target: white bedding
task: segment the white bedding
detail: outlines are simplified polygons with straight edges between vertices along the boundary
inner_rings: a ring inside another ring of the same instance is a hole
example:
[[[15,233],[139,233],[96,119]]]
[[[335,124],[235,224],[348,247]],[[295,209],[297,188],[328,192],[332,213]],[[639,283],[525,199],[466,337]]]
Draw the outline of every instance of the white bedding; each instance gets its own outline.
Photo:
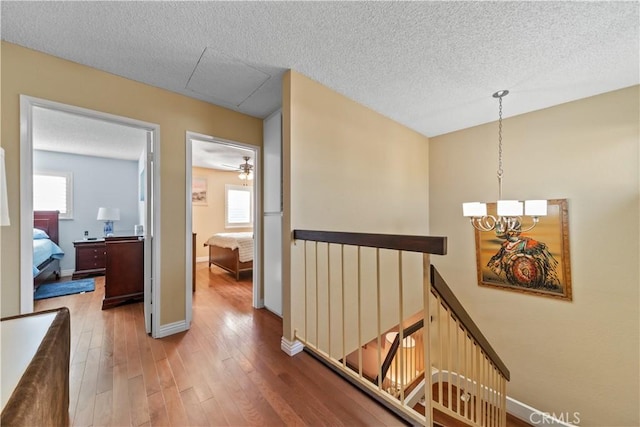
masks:
[[[239,252],[239,261],[244,262],[253,261],[253,249],[254,245],[253,232],[242,232],[240,233],[219,233],[214,235],[207,240],[206,245],[213,245],[228,248],[232,250],[238,248]]]

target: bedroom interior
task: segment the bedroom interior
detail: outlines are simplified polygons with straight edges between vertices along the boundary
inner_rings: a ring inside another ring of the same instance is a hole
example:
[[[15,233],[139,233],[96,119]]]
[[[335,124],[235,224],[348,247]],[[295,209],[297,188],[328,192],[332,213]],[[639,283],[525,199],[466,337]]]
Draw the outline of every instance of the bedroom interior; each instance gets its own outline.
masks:
[[[191,168],[192,196],[191,200],[192,230],[194,241],[194,275],[196,268],[195,263],[205,263],[210,271],[218,269],[228,274],[239,283],[242,274],[244,284],[250,276],[253,287],[253,267],[255,252],[253,222],[256,217],[256,209],[253,190],[256,153],[252,150],[226,141],[203,140],[191,139]]]
[[[93,277],[107,274],[108,259],[126,250],[126,243],[113,236],[131,236],[129,246],[141,248],[139,224],[145,222],[141,210],[144,191],[140,173],[144,168],[145,132],[110,123],[106,124],[90,118],[46,108],[36,108],[33,115],[34,227],[34,299],[51,298],[95,289]],[[125,290],[112,279],[104,308],[120,302],[140,300],[142,294],[142,255],[135,251],[138,260],[131,268],[140,284]],[[110,145],[120,146],[126,144],[128,148],[117,153]],[[117,282],[125,277],[120,273]]]

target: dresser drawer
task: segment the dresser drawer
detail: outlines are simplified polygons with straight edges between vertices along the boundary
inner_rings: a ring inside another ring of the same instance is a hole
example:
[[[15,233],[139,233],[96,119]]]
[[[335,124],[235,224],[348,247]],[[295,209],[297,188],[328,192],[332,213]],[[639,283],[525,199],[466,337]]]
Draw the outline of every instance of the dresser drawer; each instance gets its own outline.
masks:
[[[100,274],[104,274],[104,271],[106,263],[106,246],[103,240],[97,241],[83,241],[75,241],[74,243],[76,255],[75,264],[75,271],[72,278],[77,278],[90,275]]]

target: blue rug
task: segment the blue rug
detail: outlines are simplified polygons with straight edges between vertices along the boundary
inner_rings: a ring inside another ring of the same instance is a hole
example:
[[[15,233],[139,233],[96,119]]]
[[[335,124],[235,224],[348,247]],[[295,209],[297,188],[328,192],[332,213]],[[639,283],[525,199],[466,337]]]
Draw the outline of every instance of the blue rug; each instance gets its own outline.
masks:
[[[84,279],[72,281],[43,284],[38,287],[34,295],[34,300],[38,300],[74,294],[95,291],[95,283],[93,278],[89,279]]]

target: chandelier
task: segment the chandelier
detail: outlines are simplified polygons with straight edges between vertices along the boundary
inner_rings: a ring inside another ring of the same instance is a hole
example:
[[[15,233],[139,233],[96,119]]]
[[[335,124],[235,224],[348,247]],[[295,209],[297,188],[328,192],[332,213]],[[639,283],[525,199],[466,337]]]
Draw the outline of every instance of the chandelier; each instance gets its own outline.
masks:
[[[502,200],[502,193],[503,166],[502,153],[502,98],[508,94],[509,90],[502,90],[493,94],[493,97],[498,99],[499,103],[498,152],[498,168],[497,173],[499,192],[499,198],[497,202],[497,216],[491,215],[487,215],[487,208],[486,203],[475,202],[463,203],[463,217],[470,217],[470,222],[477,230],[485,232],[495,230],[497,235],[517,234],[528,231],[534,228],[539,221],[539,217],[547,215],[547,200],[527,200],[523,202],[516,200]],[[525,216],[530,218],[528,225],[524,227],[523,212]]]
[[[253,180],[253,165],[252,165],[247,162],[251,159],[250,158],[249,156],[243,156],[243,160],[246,162],[239,165],[240,175],[239,173],[239,178],[244,181]]]

